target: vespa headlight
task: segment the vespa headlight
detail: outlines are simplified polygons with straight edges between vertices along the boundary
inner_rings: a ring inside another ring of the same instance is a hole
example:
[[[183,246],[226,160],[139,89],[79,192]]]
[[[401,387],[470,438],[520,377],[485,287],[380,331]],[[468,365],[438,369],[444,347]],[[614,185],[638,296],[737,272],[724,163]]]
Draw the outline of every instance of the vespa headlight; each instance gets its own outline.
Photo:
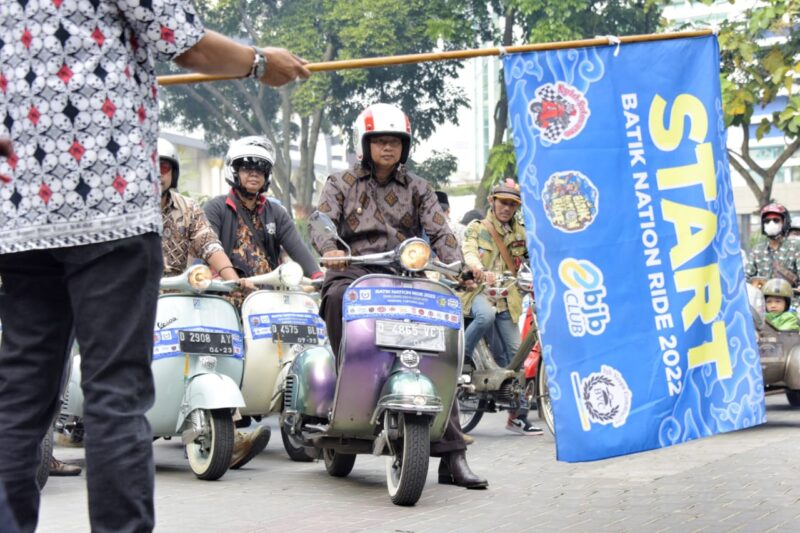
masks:
[[[406,367],[411,368],[416,368],[419,364],[420,360],[420,356],[417,351],[411,350],[405,350],[399,353],[400,362]]]
[[[295,287],[299,285],[303,277],[303,272],[302,268],[299,264],[292,262],[283,263],[279,268],[279,277],[282,284],[288,287]]]
[[[191,269],[188,275],[188,282],[192,289],[198,292],[203,292],[209,287],[212,281],[212,273],[210,268],[205,265],[197,265]]]
[[[422,270],[427,266],[431,253],[431,247],[422,239],[415,238],[404,241],[400,246],[398,252],[398,260],[402,267],[409,271],[415,272]]]

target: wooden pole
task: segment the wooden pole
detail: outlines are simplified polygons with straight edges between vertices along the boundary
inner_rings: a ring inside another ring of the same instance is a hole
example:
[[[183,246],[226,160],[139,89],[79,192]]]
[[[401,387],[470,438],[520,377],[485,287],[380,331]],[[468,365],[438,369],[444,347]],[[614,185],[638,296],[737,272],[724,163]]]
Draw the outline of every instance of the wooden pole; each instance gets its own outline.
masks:
[[[592,39],[547,43],[531,44],[489,48],[415,54],[311,63],[305,66],[312,72],[332,71],[345,69],[368,68],[433,61],[456,60],[488,56],[496,56],[506,53],[516,53],[609,45],[617,44],[606,37],[600,37]],[[693,31],[625,36],[619,37],[619,42],[623,44],[696,37],[711,35],[713,31],[709,29]],[[159,85],[164,86],[226,80],[239,79],[231,76],[217,76],[193,73],[157,77]]]

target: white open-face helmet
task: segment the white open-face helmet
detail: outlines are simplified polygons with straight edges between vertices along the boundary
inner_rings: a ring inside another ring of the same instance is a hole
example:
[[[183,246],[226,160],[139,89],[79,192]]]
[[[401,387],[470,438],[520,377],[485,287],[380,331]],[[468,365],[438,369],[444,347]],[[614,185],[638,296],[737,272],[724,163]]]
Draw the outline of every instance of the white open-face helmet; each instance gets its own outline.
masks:
[[[378,103],[365,108],[358,116],[353,129],[355,150],[358,161],[369,162],[370,158],[369,137],[383,135],[392,135],[400,138],[403,146],[399,163],[406,163],[409,156],[412,137],[410,123],[406,114],[398,108],[390,104]]]
[[[224,164],[224,174],[226,182],[236,188],[240,188],[238,172],[241,167],[246,165],[250,168],[257,168],[264,171],[265,176],[265,182],[260,192],[264,193],[269,188],[271,171],[275,158],[275,152],[272,144],[267,138],[260,136],[247,136],[232,142],[225,157]]]
[[[177,151],[174,145],[169,141],[162,138],[158,138],[157,147],[159,160],[165,160],[171,163],[172,167],[172,180],[170,188],[177,188],[178,181],[180,170],[180,166]]]

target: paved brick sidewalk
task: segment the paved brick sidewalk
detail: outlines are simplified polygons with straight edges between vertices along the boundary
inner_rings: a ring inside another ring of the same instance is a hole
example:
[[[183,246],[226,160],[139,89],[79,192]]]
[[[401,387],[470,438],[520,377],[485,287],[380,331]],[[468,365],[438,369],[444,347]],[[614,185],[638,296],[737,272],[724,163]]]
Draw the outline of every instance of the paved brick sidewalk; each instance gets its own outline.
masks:
[[[474,470],[490,479],[489,491],[473,491],[436,484],[436,461],[431,462],[427,486],[419,503],[414,508],[393,507],[385,490],[384,459],[360,455],[352,474],[346,479],[329,478],[322,463],[293,463],[286,457],[272,419],[273,437],[266,451],[243,469],[229,472],[217,483],[196,480],[183,457],[182,448],[174,441],[156,443],[157,483],[157,532],[353,531],[418,532],[479,531],[795,531],[800,520],[800,410],[790,410],[783,395],[767,398],[769,423],[756,428],[697,441],[667,449],[593,463],[571,464],[556,462],[552,436],[530,437],[510,434],[504,430],[504,415],[485,416],[473,433],[478,441],[470,447],[469,460]],[[40,532],[88,531],[84,476],[77,478],[51,478],[43,494]],[[81,449],[56,448],[58,458],[78,461],[82,456]]]

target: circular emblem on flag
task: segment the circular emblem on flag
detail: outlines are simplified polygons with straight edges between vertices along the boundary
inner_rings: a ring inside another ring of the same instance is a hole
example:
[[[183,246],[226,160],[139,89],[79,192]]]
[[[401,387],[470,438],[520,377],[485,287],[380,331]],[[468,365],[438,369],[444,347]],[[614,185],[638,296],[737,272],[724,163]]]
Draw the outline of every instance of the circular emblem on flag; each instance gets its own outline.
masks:
[[[552,174],[545,183],[542,195],[542,201],[546,215],[553,227],[567,233],[571,233],[585,230],[595,219],[599,210],[599,193],[597,188],[588,177],[577,171],[570,170]]]
[[[590,115],[588,102],[584,94],[576,88],[563,82],[557,82],[556,84],[548,83],[537,88],[528,108],[534,127],[540,131],[543,139],[554,144],[574,138],[583,130]]]

